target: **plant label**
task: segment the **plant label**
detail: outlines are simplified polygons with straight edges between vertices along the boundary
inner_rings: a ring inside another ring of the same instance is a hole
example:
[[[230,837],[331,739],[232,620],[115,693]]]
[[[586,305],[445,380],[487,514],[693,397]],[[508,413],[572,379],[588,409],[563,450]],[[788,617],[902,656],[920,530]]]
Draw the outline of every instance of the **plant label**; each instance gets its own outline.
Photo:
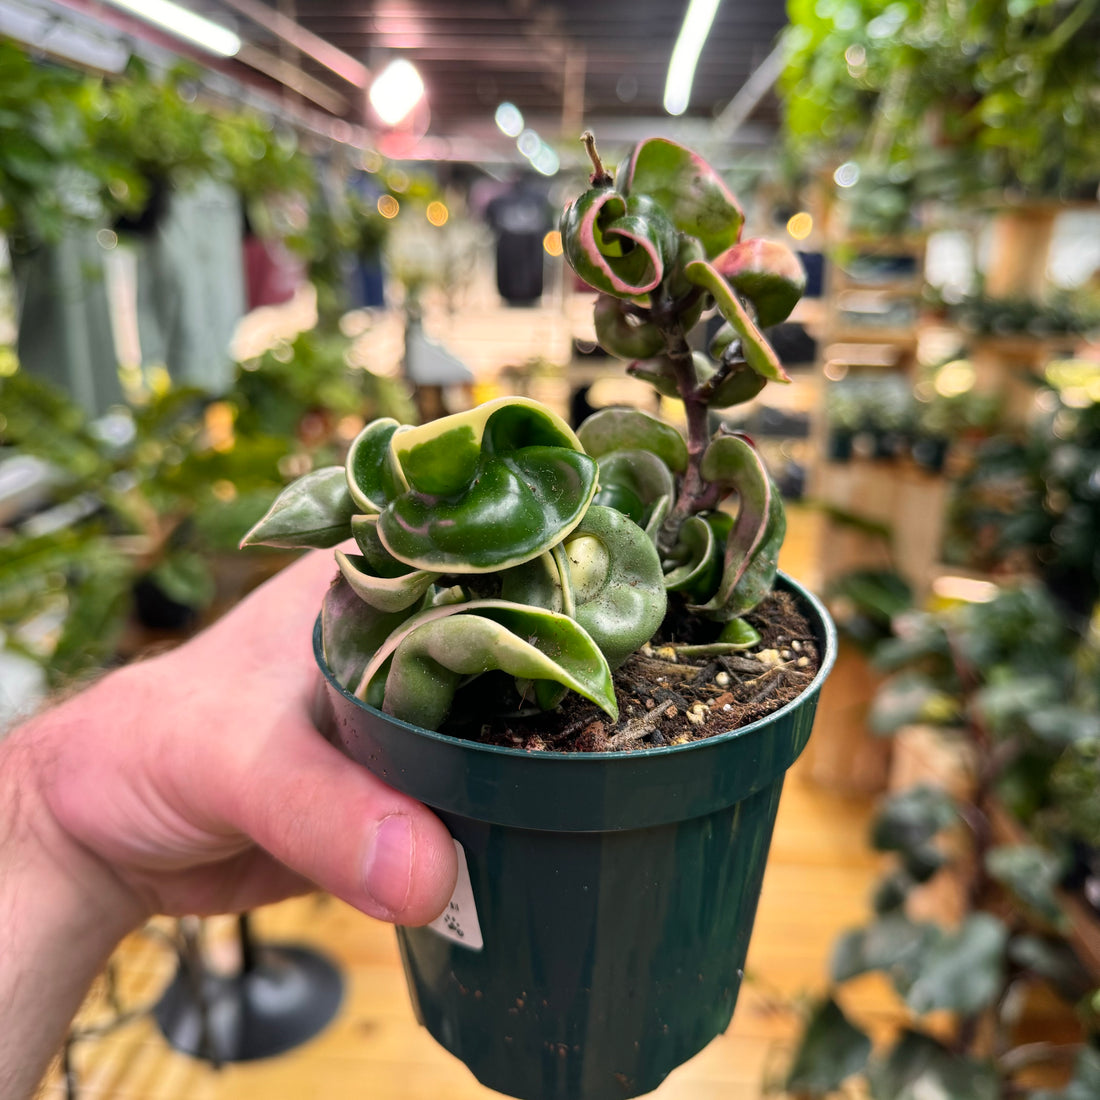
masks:
[[[454,841],[458,864],[458,874],[455,888],[446,910],[427,926],[440,935],[473,951],[482,951],[483,940],[474,899],[469,872],[464,850],[459,841]]]

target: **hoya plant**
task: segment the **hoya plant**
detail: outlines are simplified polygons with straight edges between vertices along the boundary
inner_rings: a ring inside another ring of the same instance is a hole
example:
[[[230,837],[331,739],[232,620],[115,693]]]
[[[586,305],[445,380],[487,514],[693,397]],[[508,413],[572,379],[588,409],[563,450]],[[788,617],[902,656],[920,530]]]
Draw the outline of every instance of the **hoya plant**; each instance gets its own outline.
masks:
[[[789,315],[805,283],[797,258],[781,245],[741,238],[743,211],[716,172],[692,152],[660,138],[638,144],[615,177],[603,167],[590,135],[584,135],[593,164],[591,187],[566,209],[561,224],[566,253],[576,272],[598,291],[594,322],[604,349],[628,361],[627,371],[684,402],[687,436],[656,417],[631,408],[603,409],[574,431],[555,412],[532,400],[509,396],[419,427],[376,419],[354,440],[344,464],[315,470],[288,487],[243,542],[288,547],[335,547],[340,574],[320,613],[324,654],[332,671],[351,693],[397,717],[434,730],[446,719],[457,691],[478,676],[504,677],[506,706],[551,709],[573,690],[618,717],[612,672],[671,621],[697,624],[668,638],[686,652],[721,656],[760,640],[744,617],[771,591],[785,526],[781,500],[750,438],[710,423],[712,413],[751,399],[770,381],[788,380],[763,330]],[[692,350],[687,336],[706,311],[715,308],[726,320],[707,354]]]

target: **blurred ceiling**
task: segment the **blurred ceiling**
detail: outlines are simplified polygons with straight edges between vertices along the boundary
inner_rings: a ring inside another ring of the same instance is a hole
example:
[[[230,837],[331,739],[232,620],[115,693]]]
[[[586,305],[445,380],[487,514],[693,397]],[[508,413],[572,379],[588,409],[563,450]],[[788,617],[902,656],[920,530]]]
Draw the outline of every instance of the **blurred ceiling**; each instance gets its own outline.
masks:
[[[676,119],[664,113],[662,101],[670,57],[689,0],[177,0],[180,4],[236,31],[245,45],[232,61],[215,63],[198,51],[179,50],[264,91],[296,112],[341,120],[377,138],[385,129],[371,113],[365,93],[371,79],[392,59],[405,58],[415,65],[424,79],[428,109],[404,127],[420,142],[423,155],[451,155],[461,160],[470,144],[507,151],[509,142],[494,125],[494,111],[503,100],[517,105],[526,123],[549,142],[570,142],[587,125],[609,144],[656,132],[705,146],[708,138],[744,145],[765,144],[775,131],[779,107],[769,88],[776,72],[774,42],[786,19],[782,0],[721,0],[698,64],[688,110]],[[149,37],[141,21],[103,0],[38,0],[41,4],[130,33]],[[160,47],[172,42],[154,31],[152,38]]]

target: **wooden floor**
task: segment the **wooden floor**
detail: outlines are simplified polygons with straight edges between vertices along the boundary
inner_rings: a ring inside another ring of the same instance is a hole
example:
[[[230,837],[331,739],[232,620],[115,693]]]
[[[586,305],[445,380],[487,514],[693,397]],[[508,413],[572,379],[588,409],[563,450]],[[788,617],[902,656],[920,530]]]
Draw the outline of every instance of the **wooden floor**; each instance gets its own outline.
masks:
[[[91,1100],[355,1100],[487,1100],[498,1095],[480,1086],[462,1064],[441,1049],[415,1022],[406,993],[392,929],[328,897],[313,896],[262,909],[252,917],[258,938],[266,943],[293,942],[311,946],[333,960],[345,977],[346,995],[337,1018],[322,1034],[289,1054],[259,1062],[232,1065],[219,1070],[170,1049],[148,1015],[74,1047],[72,1063],[80,1097]],[[870,804],[814,787],[798,764],[790,773],[782,800],[749,957],[746,981],[731,1029],[674,1074],[653,1095],[660,1100],[756,1100],[782,1072],[804,999],[824,988],[830,947],[839,931],[863,919],[878,860],[864,846]],[[123,1005],[137,1007],[153,1004],[174,973],[175,958],[162,925],[132,936],[115,955],[116,987]],[[811,512],[794,508],[782,565],[811,586],[817,521]],[[866,1024],[887,1026],[897,1013],[892,995],[874,978],[851,985],[845,1002]],[[207,923],[208,954],[213,965],[232,969],[235,922],[216,920]],[[86,1026],[110,1018],[104,985],[91,996],[80,1020]],[[59,1072],[48,1081],[42,1094],[52,1100],[66,1096]]]

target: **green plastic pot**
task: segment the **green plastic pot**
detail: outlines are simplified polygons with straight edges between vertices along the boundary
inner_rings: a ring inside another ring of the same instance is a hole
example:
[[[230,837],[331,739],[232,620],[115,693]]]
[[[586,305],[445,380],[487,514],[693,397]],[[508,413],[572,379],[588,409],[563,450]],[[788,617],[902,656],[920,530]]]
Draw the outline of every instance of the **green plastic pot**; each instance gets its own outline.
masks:
[[[767,718],[701,742],[625,753],[574,754],[526,751],[479,745],[406,724],[358,701],[335,682],[321,655],[319,624],[315,652],[328,686],[321,726],[333,742],[385,782],[434,808],[460,846],[466,867],[450,909],[432,926],[396,930],[417,1019],[486,1086],[524,1100],[618,1100],[648,1092],[728,1026],[735,1007],[785,773],[807,744],[820,688],[836,656],[836,631],[822,604],[797,584],[783,576],[779,584],[799,597],[823,657],[821,670],[802,696]]]

